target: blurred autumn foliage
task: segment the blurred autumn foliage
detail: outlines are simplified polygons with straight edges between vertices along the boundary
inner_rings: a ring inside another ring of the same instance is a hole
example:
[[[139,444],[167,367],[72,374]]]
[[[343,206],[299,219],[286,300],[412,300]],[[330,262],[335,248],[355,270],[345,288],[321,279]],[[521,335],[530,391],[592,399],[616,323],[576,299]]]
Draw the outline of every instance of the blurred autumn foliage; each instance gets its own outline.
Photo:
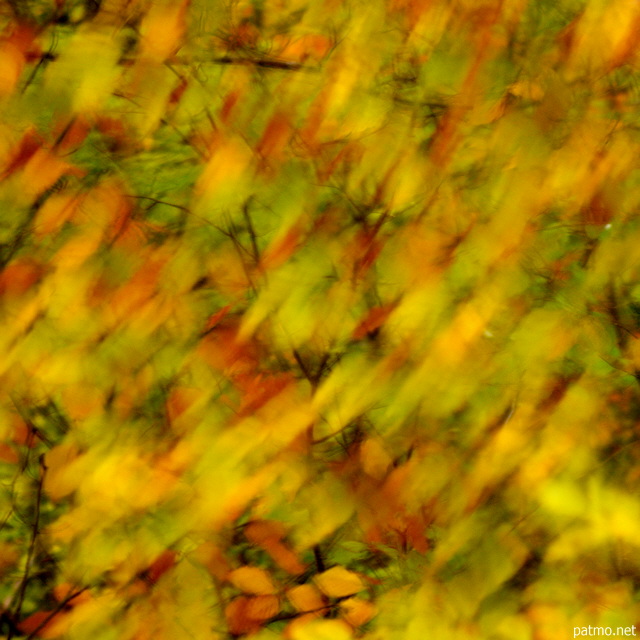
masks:
[[[640,166],[640,2],[630,0],[3,0],[0,11],[0,637],[75,640],[210,640],[249,636],[257,640],[558,640],[577,627],[640,625],[640,398]]]

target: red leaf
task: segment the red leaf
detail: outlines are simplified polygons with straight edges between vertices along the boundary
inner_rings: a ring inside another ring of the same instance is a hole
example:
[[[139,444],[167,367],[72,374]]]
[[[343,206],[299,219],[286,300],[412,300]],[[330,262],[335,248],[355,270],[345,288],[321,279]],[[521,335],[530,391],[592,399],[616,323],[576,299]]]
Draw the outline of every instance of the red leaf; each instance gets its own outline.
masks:
[[[56,625],[61,619],[63,613],[53,610],[48,611],[40,611],[33,614],[18,624],[18,629],[23,633],[29,635],[34,635],[41,638],[54,638],[60,636],[65,631],[62,629],[56,629]]]
[[[0,295],[8,295],[17,296],[23,294],[33,287],[41,278],[45,271],[43,267],[35,261],[28,259],[20,259],[10,264],[0,272]]]
[[[293,225],[282,238],[276,240],[266,249],[261,257],[261,266],[265,269],[272,269],[281,265],[290,258],[300,245],[301,241],[302,231],[299,225]]]
[[[272,163],[275,159],[276,164],[280,160],[293,132],[289,119],[284,113],[276,112],[268,123],[256,148],[257,153],[262,157]]]
[[[99,117],[96,121],[96,129],[111,141],[112,150],[126,149],[132,145],[132,137],[121,120],[115,118],[105,117]]]
[[[25,133],[8,165],[3,172],[0,179],[5,178],[24,166],[42,146],[44,142],[43,138],[32,128]]]
[[[362,339],[368,334],[372,333],[383,325],[391,313],[397,305],[395,303],[372,308],[357,326],[353,333],[353,339],[358,340]]]
[[[0,443],[0,461],[6,462],[10,464],[16,464],[19,460],[19,456],[16,450],[9,445],[5,443]]]
[[[178,86],[173,89],[170,95],[168,100],[168,104],[173,106],[177,105],[185,92],[188,86],[188,81],[186,78],[182,78]]]
[[[278,565],[284,570],[293,575],[298,575],[304,572],[306,567],[299,559],[297,555],[282,541],[286,534],[286,530],[283,524],[277,521],[257,520],[248,524],[245,528],[245,536],[249,541],[265,550]]]
[[[148,568],[145,575],[148,582],[155,584],[160,578],[163,575],[173,567],[176,563],[177,553],[172,550],[164,550]]]
[[[248,610],[251,599],[245,596],[240,596],[232,601],[225,609],[225,616],[229,630],[232,634],[237,635],[248,634],[257,632],[261,626],[260,622],[250,618]]]
[[[292,375],[286,373],[269,375],[249,373],[245,375],[239,374],[235,379],[236,384],[244,393],[241,406],[239,410],[239,415],[248,415],[255,412],[280,393],[293,381]]]
[[[229,93],[226,97],[220,110],[219,116],[222,123],[227,124],[230,122],[232,113],[234,110],[241,96],[241,92],[237,90]]]
[[[614,213],[613,209],[604,193],[600,192],[595,194],[587,206],[582,209],[582,215],[584,222],[589,225],[600,226],[604,226],[612,220]]]
[[[231,308],[231,305],[227,305],[218,311],[210,316],[205,326],[205,332],[207,332],[214,328],[227,314]]]
[[[57,144],[57,148],[64,153],[72,152],[78,148],[87,137],[91,128],[91,124],[84,118],[80,116],[75,118],[70,122],[58,127],[58,132],[54,130],[54,134],[59,140]]]

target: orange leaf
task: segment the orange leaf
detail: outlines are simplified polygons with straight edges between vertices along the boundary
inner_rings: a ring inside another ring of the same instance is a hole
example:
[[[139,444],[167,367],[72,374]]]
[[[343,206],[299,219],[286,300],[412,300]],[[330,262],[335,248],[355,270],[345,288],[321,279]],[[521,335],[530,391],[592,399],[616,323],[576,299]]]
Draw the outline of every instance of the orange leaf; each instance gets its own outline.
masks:
[[[295,609],[300,612],[310,612],[320,610],[326,606],[324,598],[317,588],[309,584],[304,584],[294,587],[287,591],[287,597]]]
[[[377,480],[383,479],[392,464],[392,458],[383,445],[383,442],[377,438],[372,437],[367,439],[361,444],[359,452],[360,463],[363,471],[368,475]]]
[[[228,313],[231,308],[231,305],[227,305],[218,311],[210,316],[205,326],[205,332],[206,332],[214,328],[220,321]]]
[[[69,583],[62,583],[55,586],[53,590],[53,594],[57,601],[60,602],[66,601],[66,606],[74,607],[80,604],[86,603],[92,599],[90,592],[86,589],[81,592],[81,589]],[[72,595],[71,599],[67,600]],[[77,594],[74,597],[73,594]]]
[[[160,60],[164,60],[175,53],[179,49],[186,27],[186,12],[190,0],[182,0],[178,2],[153,3],[143,19],[140,30],[142,34],[141,47],[141,55]]]
[[[63,153],[67,153],[75,151],[87,137],[91,129],[91,125],[87,119],[81,116],[77,116],[69,123],[63,123],[54,129],[54,136],[60,140],[57,144],[57,149]]]
[[[249,617],[247,611],[250,599],[245,596],[240,596],[227,605],[225,609],[225,616],[229,630],[232,634],[237,635],[248,634],[257,632],[261,626],[260,622]]]
[[[167,400],[166,405],[167,415],[171,424],[175,422],[199,400],[203,397],[203,392],[199,389],[181,387],[177,387],[171,391]]]
[[[353,338],[356,340],[360,340],[380,328],[385,322],[397,305],[395,303],[372,308],[358,325],[353,333]]]
[[[230,572],[230,568],[223,551],[212,542],[208,541],[202,544],[195,550],[194,554],[197,560],[210,571],[213,576],[219,580],[226,580]]]
[[[376,260],[382,249],[382,243],[375,238],[375,232],[359,232],[354,239],[354,243],[350,248],[354,255],[352,257],[354,264],[353,268],[354,272],[354,277],[360,278],[369,270]]]
[[[234,90],[228,94],[224,100],[221,108],[219,114],[220,119],[223,124],[228,124],[231,120],[231,115],[239,101],[242,94],[239,90]]]
[[[272,539],[280,540],[285,536],[286,530],[283,524],[277,521],[265,520],[256,520],[247,524],[244,530],[244,534],[248,541],[261,546],[266,541]]]
[[[290,574],[297,575],[303,572],[307,568],[304,564],[300,562],[297,555],[285,545],[282,541],[286,533],[285,527],[277,521],[257,520],[248,524],[245,528],[245,535],[248,540],[264,549],[279,566]]]
[[[284,113],[276,112],[269,121],[256,148],[257,153],[265,159],[272,163],[276,164],[281,161],[286,147],[293,133],[292,127],[288,117]]]
[[[361,626],[369,621],[376,615],[377,611],[375,605],[369,601],[354,597],[341,602],[340,606],[343,616],[352,626],[356,627]]]
[[[341,566],[337,566],[313,577],[314,581],[323,593],[331,597],[342,597],[352,595],[364,590],[364,586],[359,575],[346,569]]]
[[[131,200],[125,196],[124,186],[116,180],[109,180],[101,183],[97,186],[84,194],[82,201],[82,209],[86,212],[90,225],[104,230],[111,239],[118,235],[127,223],[132,209]],[[162,263],[167,260],[163,256]]]
[[[72,175],[81,176],[85,173],[82,169],[75,168],[54,153],[42,147],[38,149],[33,153],[25,164],[21,179],[23,191],[27,194],[33,196],[40,194],[51,187],[65,174]]]
[[[298,575],[302,573],[306,570],[306,566],[301,562],[296,554],[282,542],[272,539],[264,542],[262,546],[271,557],[277,565],[290,574],[294,575]]]
[[[44,142],[43,138],[36,132],[34,128],[27,130],[14,153],[7,166],[4,170],[1,177],[2,179],[20,169],[29,161]]]
[[[0,92],[6,95],[11,93],[14,89],[24,68],[25,59],[21,52],[13,45],[9,42],[4,42],[0,47]]]
[[[255,374],[259,364],[259,356],[258,345],[253,342],[239,340],[238,335],[238,320],[229,316],[215,326],[201,341],[198,350],[206,362],[215,369],[224,370],[235,376],[242,374]]]
[[[168,102],[169,105],[174,106],[178,104],[185,92],[188,87],[188,81],[186,78],[182,78],[179,83],[172,91],[169,97]]]
[[[283,36],[275,36],[274,43],[278,57],[288,62],[297,63],[302,63],[309,59],[313,61],[320,61],[328,54],[334,44],[325,35],[317,34],[307,34],[295,39],[290,39]]]
[[[37,212],[34,224],[34,234],[38,237],[42,237],[51,233],[57,232],[74,214],[79,203],[79,197],[62,193],[51,195],[44,203]]]
[[[295,225],[286,232],[284,236],[275,240],[263,253],[261,257],[261,266],[265,269],[272,269],[281,265],[289,259],[295,252],[300,245],[302,237],[302,231],[299,225]]]
[[[17,445],[22,446],[26,445],[27,447],[32,448],[38,443],[34,433],[21,416],[17,414],[11,416],[12,434],[12,441],[16,443]]]
[[[424,520],[418,516],[408,516],[405,518],[406,526],[404,533],[407,544],[421,553],[426,553],[429,548],[429,542],[427,537],[426,537],[427,525]]]
[[[54,611],[41,611],[33,614],[17,625],[21,632],[28,635],[34,635],[40,638],[46,639],[60,637],[66,630],[63,622],[67,614],[63,612],[58,612]]]
[[[0,93],[7,94],[12,92],[24,68],[25,62],[39,57],[41,53],[38,46],[33,44],[37,33],[32,26],[24,24],[14,24],[7,30],[8,34],[4,36],[0,42]]]
[[[288,386],[292,383],[293,379],[289,373],[266,375],[261,374],[255,375],[249,374],[245,376],[239,375],[236,379],[237,386],[241,388],[244,393],[239,411],[239,415],[247,415],[255,412],[280,393]]]
[[[9,445],[5,443],[0,443],[0,461],[5,462],[11,464],[16,464],[19,460],[19,456],[15,449],[14,449]],[[2,562],[2,559],[0,559],[0,566]]]
[[[272,595],[276,593],[277,589],[266,571],[257,567],[243,566],[231,572],[228,578],[231,583],[243,592],[258,595]]]
[[[278,597],[274,595],[262,595],[248,599],[245,610],[248,618],[252,620],[265,621],[276,616],[280,609],[280,603]]]
[[[16,260],[0,272],[0,294],[16,296],[24,293],[33,287],[41,278],[44,273],[44,267],[33,260],[25,258]]]

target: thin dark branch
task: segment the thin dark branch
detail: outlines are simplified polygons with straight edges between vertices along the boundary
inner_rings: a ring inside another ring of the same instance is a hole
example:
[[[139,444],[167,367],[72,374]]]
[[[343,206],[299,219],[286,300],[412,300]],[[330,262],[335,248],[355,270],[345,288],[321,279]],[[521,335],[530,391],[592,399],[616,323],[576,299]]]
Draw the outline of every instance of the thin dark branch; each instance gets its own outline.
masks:
[[[276,622],[294,619],[300,616],[300,612],[295,612],[289,613],[283,613],[279,614],[268,620],[267,624],[270,624]],[[339,606],[337,602],[334,604],[328,604],[324,606],[304,612],[306,614],[321,612],[328,612],[335,608]]]
[[[31,535],[25,566],[24,573],[19,586],[17,599],[13,618],[19,620],[24,601],[27,585],[29,581],[31,565],[33,560],[37,539],[39,533],[41,505],[44,480],[47,468],[44,462],[44,457],[40,458],[40,476],[38,481],[35,508],[35,514],[33,519]],[[13,634],[11,629],[6,640],[11,640]],[[30,637],[36,636],[34,632]]]
[[[315,378],[312,375],[297,349],[293,349],[293,355],[296,361],[305,377],[312,385],[316,384]]]
[[[26,638],[25,640],[32,640],[37,637],[40,631],[57,615],[74,599],[84,592],[88,590],[89,587],[83,587],[83,588],[71,594],[59,602],[58,606],[53,610],[42,621]]]
[[[306,66],[300,63],[267,58],[238,57],[224,56],[211,58],[207,58],[176,56],[166,63],[166,65],[175,64],[187,65],[194,64],[207,63],[223,65],[238,65],[253,66],[266,69],[293,71],[318,71],[317,68]],[[58,55],[50,51],[45,53],[41,56],[39,64],[43,61],[51,61],[57,59]],[[134,62],[134,58],[124,57],[118,63],[123,66],[129,66]],[[173,73],[179,74],[173,68]]]
[[[323,355],[321,360],[317,371],[315,375],[314,374],[313,386],[317,387],[325,371],[328,367],[328,364],[330,355],[328,351]]]
[[[48,52],[43,53],[38,60],[37,64],[35,64],[31,72],[25,82],[20,92],[23,94],[33,82],[40,69],[41,69],[45,62],[49,62],[55,59],[57,57],[53,52],[53,44]]]
[[[333,438],[337,438],[341,434],[347,429],[346,425],[335,431],[327,435],[316,439],[312,439],[311,444],[316,445],[321,444]]]
[[[199,149],[182,133],[178,127],[164,118],[159,121],[164,125],[172,129],[178,136],[184,144],[188,146],[203,160],[208,160],[209,158],[206,153]]]
[[[618,307],[618,302],[614,286],[611,281],[608,286],[607,297],[607,305],[606,309],[612,321],[616,337],[617,345],[621,353],[624,351],[628,340],[628,336],[633,334],[623,325],[620,317]]]
[[[248,283],[251,289],[255,294],[257,290],[254,283],[246,260],[244,259],[243,254],[246,254],[253,258],[252,254],[241,243],[233,232],[224,233],[231,241],[240,259]]]
[[[244,203],[242,208],[242,212],[250,239],[253,255],[253,261],[257,264],[259,260],[260,254],[257,244],[257,239],[256,234],[251,217],[249,211],[249,205],[250,199]]]
[[[41,430],[37,428],[29,416],[24,410],[13,395],[11,397],[11,401],[14,407],[29,429],[29,445],[30,447],[33,440],[33,436],[37,437],[42,442],[49,448],[52,448],[54,444],[52,440],[45,435]],[[23,467],[22,471],[24,471]]]
[[[303,65],[299,63],[282,61],[264,58],[260,59],[248,58],[233,58],[229,56],[222,56],[209,61],[216,64],[241,65],[251,65],[263,68],[284,70],[295,71],[305,69]]]
[[[316,544],[313,548],[313,551],[317,569],[318,573],[321,573],[325,571],[325,566],[321,551],[320,546]]]
[[[175,208],[188,213],[191,213],[191,210],[187,207],[173,203],[147,196],[127,194],[126,198],[127,197],[135,199],[147,200],[154,204],[158,204],[165,205],[170,207]]]

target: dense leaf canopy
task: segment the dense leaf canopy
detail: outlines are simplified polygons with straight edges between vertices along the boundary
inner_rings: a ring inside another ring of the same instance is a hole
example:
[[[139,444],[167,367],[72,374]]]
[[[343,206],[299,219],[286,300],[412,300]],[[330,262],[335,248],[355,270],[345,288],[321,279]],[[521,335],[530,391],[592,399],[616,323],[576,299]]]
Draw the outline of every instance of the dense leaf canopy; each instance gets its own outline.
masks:
[[[0,637],[84,640],[212,640],[250,635],[257,640],[557,640],[591,627],[629,628],[640,620],[640,449],[638,442],[640,359],[640,101],[640,2],[624,0],[4,0],[0,10]]]

